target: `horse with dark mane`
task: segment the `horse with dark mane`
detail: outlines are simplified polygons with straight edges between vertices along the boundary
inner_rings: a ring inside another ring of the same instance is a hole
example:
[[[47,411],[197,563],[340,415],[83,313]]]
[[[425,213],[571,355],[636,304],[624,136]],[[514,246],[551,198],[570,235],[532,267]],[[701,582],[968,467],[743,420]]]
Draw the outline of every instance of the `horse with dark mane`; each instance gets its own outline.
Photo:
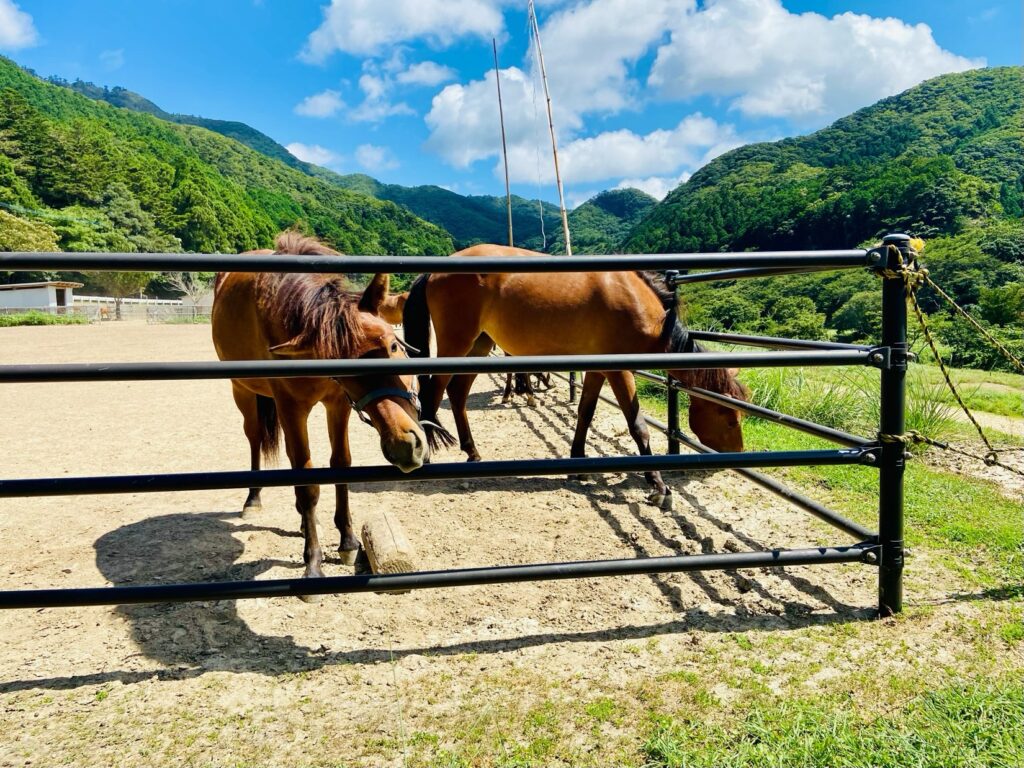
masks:
[[[312,274],[234,273],[217,274],[212,315],[213,342],[220,360],[269,360],[283,358],[350,359],[405,357],[404,349],[390,324],[380,317],[381,307],[388,303],[389,275],[376,274],[364,292],[354,292],[341,276]],[[419,468],[428,458],[427,440],[419,423],[412,377],[388,376],[305,378],[235,379],[231,383],[235,402],[242,414],[244,431],[250,445],[251,469],[259,470],[261,455],[270,458],[277,453],[281,430],[292,469],[312,467],[307,431],[307,417],[318,402],[326,407],[331,449],[330,468],[346,467],[352,464],[347,432],[351,411],[356,410],[379,432],[381,451],[387,460],[406,472]],[[296,507],[303,521],[305,576],[321,576],[322,553],[318,540],[315,514],[320,490],[315,486],[295,487]],[[341,535],[339,550],[344,563],[353,564],[360,546],[352,528],[347,485],[336,485],[335,523]],[[326,255],[340,255],[313,239],[289,231],[276,238],[276,253]],[[243,514],[261,509],[260,488],[251,488],[243,508]],[[272,254],[267,250],[249,253]]]
[[[700,352],[701,348],[690,338],[678,318],[676,297],[655,274],[631,271],[606,273],[435,274],[421,276],[412,286],[404,308],[405,340],[426,357],[432,321],[439,357],[488,354],[495,344],[511,355],[625,354],[629,353]],[[609,382],[641,454],[651,454],[648,430],[639,405],[634,378],[629,371],[587,372],[583,384],[571,457],[585,456],[585,441],[604,382]],[[437,410],[447,389],[462,449],[472,462],[480,459],[469,427],[466,403],[475,375],[420,377],[423,420],[437,422]],[[718,451],[742,451],[741,414],[736,410],[694,398],[689,409],[689,426],[703,443]],[[670,370],[668,375],[688,386],[700,387],[746,400],[748,395],[733,369]],[[506,246],[478,245],[459,252],[454,256],[538,256],[543,254]],[[657,501],[670,504],[670,492],[658,473],[646,473]],[[427,438],[435,446],[444,441],[427,426]]]

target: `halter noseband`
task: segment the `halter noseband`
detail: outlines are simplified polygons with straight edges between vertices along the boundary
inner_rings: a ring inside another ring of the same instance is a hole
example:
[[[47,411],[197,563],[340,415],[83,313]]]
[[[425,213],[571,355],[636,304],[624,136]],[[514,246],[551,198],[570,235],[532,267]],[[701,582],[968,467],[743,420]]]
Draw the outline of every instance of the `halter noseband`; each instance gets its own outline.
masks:
[[[408,400],[419,416],[421,407],[417,392],[411,389],[407,390],[395,387],[383,387],[371,391],[355,402],[349,395],[349,399],[352,408],[363,422],[372,425],[371,420],[365,415],[364,410],[370,403],[376,400],[388,397],[397,397]]]

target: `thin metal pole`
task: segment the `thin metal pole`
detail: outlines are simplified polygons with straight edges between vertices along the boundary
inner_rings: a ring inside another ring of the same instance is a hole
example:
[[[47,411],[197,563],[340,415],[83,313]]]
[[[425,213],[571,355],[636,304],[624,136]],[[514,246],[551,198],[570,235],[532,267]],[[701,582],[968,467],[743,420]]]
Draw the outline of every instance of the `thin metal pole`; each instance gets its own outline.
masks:
[[[494,56],[495,73],[499,110],[499,117],[500,121],[506,192],[506,201],[508,225],[508,243],[510,247],[514,246],[512,209],[506,136],[503,113],[503,106],[500,82],[500,71],[496,43],[496,39],[492,37],[492,44]]]
[[[585,578],[746,568],[776,568],[806,565],[864,562],[875,549],[871,544],[850,546],[833,546],[793,550],[781,549],[745,552],[520,565],[382,575],[367,575],[120,587],[0,591],[0,609],[28,609],[104,605],[249,599],[263,597],[289,597],[326,594],[378,592]]]
[[[232,378],[282,378],[441,374],[541,372],[559,372],[571,368],[586,371],[634,370],[651,366],[677,370],[742,367],[829,366],[872,365],[871,353],[862,351],[830,350],[763,353],[689,353],[491,357],[359,359],[263,360],[132,363],[81,363],[0,365],[0,383],[89,382],[113,381],[225,379]]]
[[[647,455],[529,460],[501,460],[467,463],[458,462],[432,463],[406,473],[391,465],[296,469],[103,476],[61,477],[0,480],[0,498],[212,490],[234,488],[303,486],[337,484],[415,482],[477,478],[530,477],[603,473],[662,471],[706,471],[735,467],[770,467],[812,465],[874,465],[876,449],[841,449],[831,450],[727,453],[708,455],[655,456]]]
[[[529,0],[528,7],[528,14],[532,27],[547,105],[547,111],[553,154],[555,175],[560,205],[560,210],[567,256],[572,256],[571,242],[558,159],[557,143],[553,120],[552,105],[541,44],[539,27],[533,0]]]
[[[668,454],[680,454],[681,446],[677,435],[681,432],[680,425],[680,398],[679,391],[675,386],[668,385],[667,389],[668,447]]]
[[[879,574],[879,615],[885,617],[902,611],[904,554],[903,540],[905,449],[902,443],[895,441],[883,441],[881,446],[879,488],[879,542],[881,546]],[[905,428],[905,382],[908,359],[906,285],[900,275],[884,276],[882,291],[882,344],[890,348],[890,365],[881,371],[880,433],[884,435],[903,435]],[[886,271],[890,273],[901,272],[911,265],[909,254],[909,236],[901,234],[892,234],[883,239]]]
[[[673,269],[698,268],[816,265],[836,269],[876,266],[871,253],[863,250],[834,250],[830,251],[789,251],[765,252],[554,256],[487,256],[467,257],[400,255],[391,256],[249,255],[244,254],[134,253],[83,252],[67,253],[27,252],[0,252],[0,271],[227,271],[293,273],[399,273],[424,274],[567,273],[577,271],[614,272],[640,270],[664,271]]]
[[[569,403],[576,403],[577,375],[576,371],[570,371],[568,376],[569,390]]]
[[[780,268],[767,267],[763,268],[731,269],[709,272],[702,272],[672,275],[668,277],[666,282],[674,286],[704,282],[709,282],[747,278],[756,278],[783,275],[807,273],[821,271],[823,267],[796,267]]]
[[[689,336],[696,341],[701,340],[747,346],[781,349],[854,349],[867,350],[872,348],[867,345],[849,344],[845,343],[814,340],[804,340],[765,336],[728,333],[707,331],[689,330]]]

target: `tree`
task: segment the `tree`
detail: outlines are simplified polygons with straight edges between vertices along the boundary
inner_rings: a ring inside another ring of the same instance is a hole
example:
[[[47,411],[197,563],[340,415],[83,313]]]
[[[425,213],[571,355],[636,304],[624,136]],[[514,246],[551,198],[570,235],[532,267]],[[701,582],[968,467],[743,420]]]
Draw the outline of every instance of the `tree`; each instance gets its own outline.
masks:
[[[195,317],[196,306],[201,298],[209,291],[213,283],[216,272],[164,272],[159,279],[173,289],[179,291],[191,302],[193,315]]]
[[[84,273],[87,278],[115,299],[115,318],[121,320],[121,305],[124,298],[138,295],[157,275],[152,272],[135,272],[92,271]]]

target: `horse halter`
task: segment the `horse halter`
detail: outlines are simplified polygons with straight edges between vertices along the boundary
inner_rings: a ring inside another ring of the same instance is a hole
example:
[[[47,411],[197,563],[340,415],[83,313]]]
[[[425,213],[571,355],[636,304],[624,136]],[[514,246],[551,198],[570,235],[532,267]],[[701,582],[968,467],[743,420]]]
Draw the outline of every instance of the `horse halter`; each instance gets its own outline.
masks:
[[[364,412],[367,405],[376,400],[388,397],[398,397],[408,400],[416,412],[418,418],[421,414],[421,405],[418,395],[418,377],[413,376],[411,388],[407,390],[394,387],[384,387],[372,390],[357,401],[348,396],[349,403],[361,421],[366,424],[372,426],[372,422]],[[417,354],[421,351],[396,336],[396,340],[407,353],[411,352]]]
[[[414,384],[412,389],[407,390],[395,387],[384,387],[372,390],[357,401],[348,396],[349,403],[361,421],[372,426],[371,419],[363,412],[367,405],[376,400],[388,397],[398,397],[409,401],[419,417],[421,410],[421,404]]]

